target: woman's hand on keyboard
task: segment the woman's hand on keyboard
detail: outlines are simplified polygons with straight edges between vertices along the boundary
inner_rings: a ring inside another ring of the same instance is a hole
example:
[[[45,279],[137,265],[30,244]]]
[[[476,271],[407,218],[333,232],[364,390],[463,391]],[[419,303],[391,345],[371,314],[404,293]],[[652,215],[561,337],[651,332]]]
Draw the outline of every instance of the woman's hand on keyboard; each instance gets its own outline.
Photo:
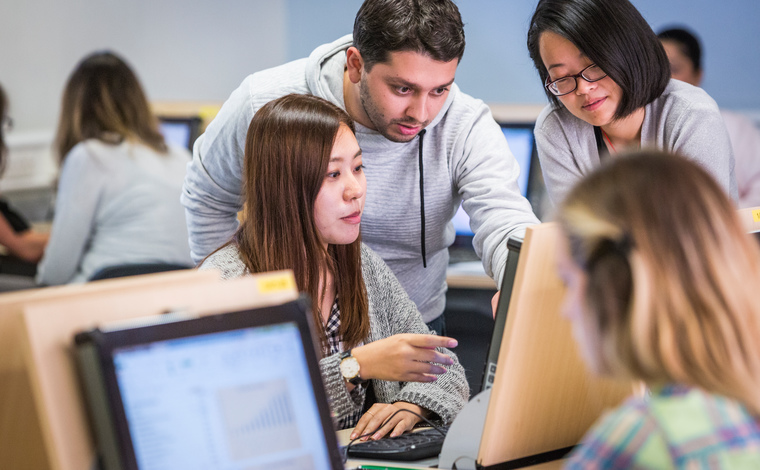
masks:
[[[416,405],[406,402],[399,401],[392,404],[384,404],[376,403],[361,417],[351,435],[351,439],[354,439],[361,435],[372,431],[378,428],[390,417],[399,410],[406,409],[421,415],[426,414],[426,410]],[[390,437],[398,436],[411,429],[421,420],[416,414],[405,412],[399,412],[387,423],[369,437],[362,438],[362,440],[372,439],[377,440],[390,433]]]
[[[434,335],[416,334],[397,334],[384,339],[365,344],[352,350],[352,355],[359,361],[361,378],[366,380],[373,379],[401,382],[431,382],[436,380],[438,375],[444,374],[446,370],[443,366],[453,365],[454,360],[449,356],[435,349],[440,347],[451,348],[457,346],[457,341],[452,338]]]

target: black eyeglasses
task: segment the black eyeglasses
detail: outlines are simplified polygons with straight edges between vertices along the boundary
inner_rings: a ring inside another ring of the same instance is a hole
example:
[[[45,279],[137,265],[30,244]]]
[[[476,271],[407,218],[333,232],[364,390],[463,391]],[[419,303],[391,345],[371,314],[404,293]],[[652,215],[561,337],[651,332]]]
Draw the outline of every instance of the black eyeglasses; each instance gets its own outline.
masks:
[[[591,64],[579,72],[578,74],[566,76],[550,82],[548,76],[545,84],[545,88],[554,95],[561,96],[571,93],[577,89],[577,79],[581,78],[590,83],[598,81],[606,77],[608,75],[595,64]]]

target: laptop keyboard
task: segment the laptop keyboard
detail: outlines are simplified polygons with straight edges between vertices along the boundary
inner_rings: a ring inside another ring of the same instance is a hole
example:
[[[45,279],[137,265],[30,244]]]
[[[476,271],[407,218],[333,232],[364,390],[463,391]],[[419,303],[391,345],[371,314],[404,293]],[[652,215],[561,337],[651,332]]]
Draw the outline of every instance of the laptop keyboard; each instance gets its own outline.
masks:
[[[440,453],[445,437],[438,429],[430,428],[418,432],[408,433],[392,438],[385,438],[374,441],[357,442],[348,448],[348,457],[353,458],[386,460],[409,461],[437,457]],[[441,427],[440,430],[445,434],[449,427]]]

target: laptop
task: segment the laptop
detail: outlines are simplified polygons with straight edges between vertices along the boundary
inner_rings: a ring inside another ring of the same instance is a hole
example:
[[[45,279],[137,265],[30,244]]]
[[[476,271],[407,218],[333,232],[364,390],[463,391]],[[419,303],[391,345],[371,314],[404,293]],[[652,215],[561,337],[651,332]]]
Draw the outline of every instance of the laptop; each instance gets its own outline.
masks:
[[[307,300],[302,298],[284,305],[137,326],[92,330],[75,335],[76,352],[96,440],[101,467],[106,470],[163,469],[333,470],[344,469],[321,377]]]

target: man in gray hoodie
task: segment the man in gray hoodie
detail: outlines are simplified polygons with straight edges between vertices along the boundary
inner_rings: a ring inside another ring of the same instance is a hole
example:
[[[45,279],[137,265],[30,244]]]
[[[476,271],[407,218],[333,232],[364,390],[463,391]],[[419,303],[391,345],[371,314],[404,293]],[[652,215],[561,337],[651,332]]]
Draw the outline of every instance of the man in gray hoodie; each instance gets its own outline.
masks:
[[[457,6],[449,0],[365,0],[356,17],[353,34],[316,48],[309,57],[252,74],[234,91],[203,135],[195,142],[193,161],[188,170],[182,198],[186,213],[193,258],[198,261],[230,239],[237,226],[236,215],[242,204],[242,168],[247,129],[254,113],[267,102],[289,93],[315,94],[345,109],[356,122],[356,136],[361,147],[368,187],[361,227],[363,241],[381,255],[416,304],[425,321],[440,334],[443,329],[448,251],[456,236],[451,220],[462,201],[474,233],[474,246],[488,275],[500,282],[507,256],[506,238],[538,222],[528,201],[522,197],[516,181],[520,170],[499,127],[484,103],[461,92],[453,80],[465,46],[463,25]]]

